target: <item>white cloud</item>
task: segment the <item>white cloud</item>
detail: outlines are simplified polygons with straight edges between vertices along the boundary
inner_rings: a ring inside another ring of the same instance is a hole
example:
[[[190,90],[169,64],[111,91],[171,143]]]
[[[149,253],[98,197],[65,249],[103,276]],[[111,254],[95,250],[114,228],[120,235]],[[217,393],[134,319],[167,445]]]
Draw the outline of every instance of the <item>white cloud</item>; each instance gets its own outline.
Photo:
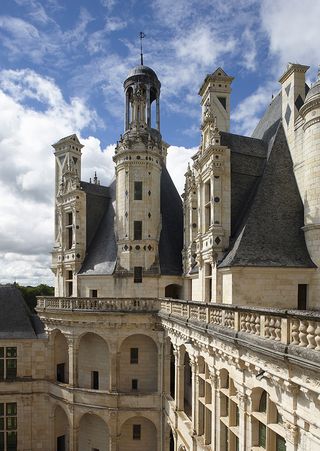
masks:
[[[312,0],[292,0],[289,2],[280,2],[272,0],[263,0],[261,6],[261,15],[262,25],[268,36],[270,43],[270,52],[278,58],[275,70],[278,76],[284,69],[287,62],[317,65],[320,59],[320,52],[319,48],[320,34],[319,20],[320,14],[320,2]]]
[[[271,102],[273,94],[280,88],[276,82],[269,82],[264,85],[259,87],[256,91],[247,97],[237,105],[236,109],[232,112],[231,116],[234,126],[234,132],[240,134],[247,136],[251,135],[263,113]]]
[[[188,163],[192,163],[191,157],[197,152],[198,148],[186,148],[182,146],[170,146],[168,150],[167,163],[167,168],[174,183],[179,193],[182,194],[184,190],[185,177],[184,176],[187,170]]]
[[[45,78],[30,70],[0,71],[0,121],[2,125],[0,131],[0,154],[1,158],[0,173],[0,209],[1,213],[0,230],[0,279],[5,282],[16,280],[24,283],[28,279],[30,284],[51,279],[48,254],[51,248],[53,236],[53,209],[54,161],[52,144],[62,137],[74,132],[80,134],[82,129],[95,121],[95,114],[78,97],[66,102],[52,79]],[[84,142],[88,145],[88,154],[84,149],[84,160],[96,159],[103,169],[103,179],[111,178],[110,166],[104,163],[110,161],[111,151],[102,154],[99,141],[88,137]],[[36,100],[39,102],[38,111],[28,106],[28,102]],[[99,159],[100,154],[108,157]]]

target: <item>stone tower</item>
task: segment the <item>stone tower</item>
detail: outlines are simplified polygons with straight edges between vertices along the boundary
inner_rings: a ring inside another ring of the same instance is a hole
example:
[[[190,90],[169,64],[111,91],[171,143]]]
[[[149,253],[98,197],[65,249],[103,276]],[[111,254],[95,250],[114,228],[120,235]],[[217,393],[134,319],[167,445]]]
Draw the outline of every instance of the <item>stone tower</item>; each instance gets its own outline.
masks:
[[[210,116],[216,117],[217,122],[217,126],[220,131],[229,131],[230,125],[230,102],[231,84],[234,78],[227,75],[224,70],[219,67],[211,74],[207,75],[199,91],[199,94],[202,99],[201,103],[202,109],[202,119]],[[204,131],[205,139],[207,132],[204,126],[203,131]],[[202,123],[204,125],[203,120]]]
[[[133,69],[124,83],[125,107],[124,133],[116,148],[114,160],[116,164],[116,225],[117,247],[117,274],[134,274],[135,280],[142,279],[142,273],[159,274],[159,262],[158,247],[161,228],[160,201],[160,181],[162,166],[165,160],[167,145],[163,143],[160,131],[160,81],[152,69],[144,65],[140,65]]]
[[[317,81],[311,87],[300,110],[300,114],[303,120],[303,128],[304,132],[303,139],[303,152],[304,160],[303,164],[304,172],[304,193],[303,197],[304,207],[304,229],[306,242],[311,258],[316,265],[320,267],[320,253],[319,249],[320,239],[320,207],[319,203],[320,193],[320,167],[319,163],[320,159],[320,71],[319,69]]]
[[[81,171],[81,150],[83,146],[79,141],[76,135],[74,134],[60,140],[53,146],[55,150],[55,242],[52,254],[52,269],[55,275],[56,286],[55,287],[55,292],[57,296],[76,296],[77,292],[75,275],[80,268],[85,256],[86,236],[86,231],[85,210],[86,200],[85,193],[80,189]]]
[[[193,157],[194,162],[193,169],[187,171],[184,199],[185,231],[184,264],[184,273],[191,276],[195,270],[199,272],[199,284],[193,295],[199,295],[207,301],[215,300],[217,295],[216,273],[217,269],[216,263],[218,258],[228,246],[231,230],[230,214],[231,200],[230,148],[221,144],[221,132],[229,131],[230,117],[230,85],[234,77],[230,77],[219,67],[213,74],[207,75],[200,90],[202,110],[201,127],[201,142],[198,153]]]

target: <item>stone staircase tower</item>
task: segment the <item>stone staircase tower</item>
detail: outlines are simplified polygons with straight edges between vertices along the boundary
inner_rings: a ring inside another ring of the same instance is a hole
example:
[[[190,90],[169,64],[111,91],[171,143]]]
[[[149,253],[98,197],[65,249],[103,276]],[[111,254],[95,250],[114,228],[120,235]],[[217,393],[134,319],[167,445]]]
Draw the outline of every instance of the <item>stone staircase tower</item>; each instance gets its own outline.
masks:
[[[81,171],[81,150],[83,146],[79,141],[76,134],[63,138],[53,145],[55,152],[55,242],[52,253],[52,264],[51,268],[55,275],[55,296],[77,296],[76,277],[76,273],[80,268],[85,256],[86,240],[86,222],[85,218],[86,204],[86,197],[84,192],[80,189]]]
[[[135,282],[142,278],[142,274],[159,274],[159,262],[158,247],[161,229],[160,198],[160,185],[162,165],[165,161],[167,146],[162,140],[160,132],[160,83],[154,71],[147,66],[141,65],[133,69],[124,83],[125,107],[124,133],[117,145],[114,158],[116,166],[116,223],[117,249],[117,263],[116,274],[125,276],[134,274]]]

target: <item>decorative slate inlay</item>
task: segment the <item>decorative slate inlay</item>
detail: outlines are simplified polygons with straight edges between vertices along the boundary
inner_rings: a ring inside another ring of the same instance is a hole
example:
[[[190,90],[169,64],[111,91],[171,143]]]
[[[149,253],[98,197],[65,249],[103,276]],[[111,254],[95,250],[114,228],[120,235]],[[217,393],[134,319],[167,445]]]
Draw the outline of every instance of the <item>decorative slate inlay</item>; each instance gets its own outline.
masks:
[[[285,114],[285,119],[288,126],[289,124],[289,123],[291,115],[291,109],[289,105],[287,105],[286,113]]]
[[[150,219],[151,217],[151,213],[149,211],[148,216]]]
[[[128,212],[125,212],[125,217],[128,217]]]
[[[148,193],[149,197],[151,195],[151,191],[149,189]]]
[[[217,204],[220,200],[220,199],[218,196],[214,198],[214,200]]]
[[[304,103],[302,97],[299,95],[301,94],[299,94],[295,102],[295,105],[298,111],[299,111],[303,104]]]
[[[218,97],[218,99],[225,110],[227,109],[226,106],[226,97]]]
[[[285,89],[287,96],[289,96],[290,89],[291,87],[291,82]]]
[[[222,240],[218,237],[215,238],[215,242],[218,246],[219,244],[221,241]]]

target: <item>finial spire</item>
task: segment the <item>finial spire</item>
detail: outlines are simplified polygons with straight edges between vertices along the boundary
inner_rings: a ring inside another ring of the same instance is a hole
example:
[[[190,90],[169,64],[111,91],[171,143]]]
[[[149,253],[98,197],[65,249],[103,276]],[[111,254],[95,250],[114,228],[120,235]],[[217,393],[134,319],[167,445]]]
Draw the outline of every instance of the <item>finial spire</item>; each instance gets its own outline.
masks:
[[[141,61],[141,65],[143,65],[143,55],[142,40],[146,36],[144,32],[140,32],[139,36],[140,38],[140,48],[141,52],[140,53]]]

